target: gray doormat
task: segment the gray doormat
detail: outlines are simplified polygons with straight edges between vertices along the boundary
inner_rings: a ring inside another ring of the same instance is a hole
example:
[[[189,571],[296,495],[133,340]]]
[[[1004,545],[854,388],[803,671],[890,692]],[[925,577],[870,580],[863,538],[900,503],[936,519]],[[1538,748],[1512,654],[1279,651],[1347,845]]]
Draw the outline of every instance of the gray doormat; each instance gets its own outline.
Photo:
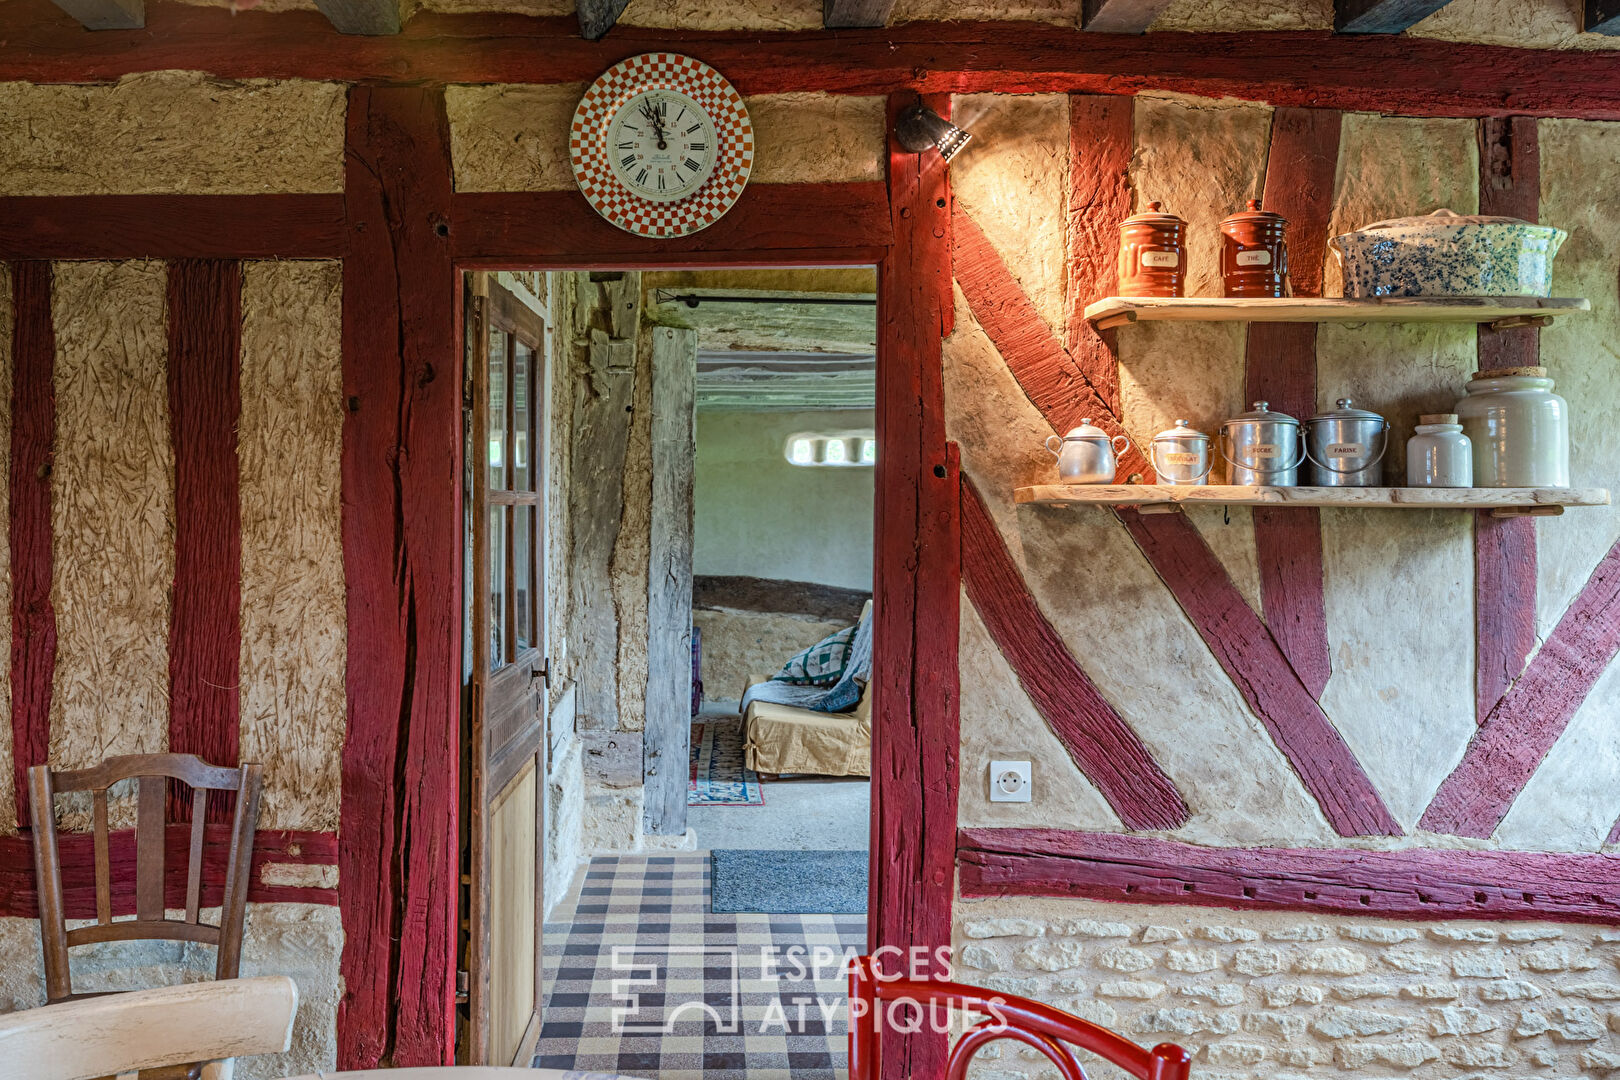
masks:
[[[711,852],[711,909],[712,913],[761,914],[864,914],[867,908],[869,852],[863,850],[715,850]]]

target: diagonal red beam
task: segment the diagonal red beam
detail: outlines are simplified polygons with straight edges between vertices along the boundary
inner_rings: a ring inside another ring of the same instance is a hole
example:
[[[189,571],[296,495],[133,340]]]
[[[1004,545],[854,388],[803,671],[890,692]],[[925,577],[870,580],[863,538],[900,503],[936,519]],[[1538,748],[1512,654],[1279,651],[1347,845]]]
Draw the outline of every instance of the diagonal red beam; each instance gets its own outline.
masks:
[[[1454,771],[1443,782],[1421,820],[1422,827],[1437,832],[1479,838],[1489,838],[1587,696],[1600,675],[1620,651],[1620,546],[1618,542],[1609,550],[1525,672],[1484,720]]]
[[[962,570],[967,593],[1028,696],[1083,774],[1093,783],[1128,829],[1175,829],[1187,821],[1190,812],[1176,788],[1135,733],[1106,700],[1076,662],[1029,591],[973,483],[964,474],[961,487]]]
[[[1180,514],[1152,515],[1149,520],[1129,509],[1118,512],[1139,546],[1321,808],[1329,823],[1342,835],[1399,835],[1401,831],[1358,762],[1288,661],[1274,637],[1242,597],[1195,527]],[[1057,430],[1084,410],[1107,431],[1120,431],[1118,418],[1102,409],[1100,399],[1038,315],[997,254],[968,215],[959,211],[954,221],[956,278],[974,315],[1030,399]]]
[[[1128,96],[1070,95],[1069,178],[1067,233],[1070,267],[1066,339],[1069,351],[1087,382],[1094,388],[1113,416],[1121,415],[1115,330],[1099,331],[1083,316],[1086,304],[1116,291],[1120,225],[1131,212],[1129,165],[1134,148],[1134,100]]]
[[[1265,623],[1313,697],[1321,697],[1332,671],[1326,627],[1322,539],[1318,510],[1256,508],[1252,515]],[[1263,207],[1283,215],[1290,223],[1290,278],[1295,296],[1320,296],[1342,117],[1337,111],[1287,108],[1274,111],[1263,195]],[[1247,327],[1246,401],[1268,400],[1277,408],[1299,418],[1313,414],[1316,403],[1316,324],[1258,323]]]

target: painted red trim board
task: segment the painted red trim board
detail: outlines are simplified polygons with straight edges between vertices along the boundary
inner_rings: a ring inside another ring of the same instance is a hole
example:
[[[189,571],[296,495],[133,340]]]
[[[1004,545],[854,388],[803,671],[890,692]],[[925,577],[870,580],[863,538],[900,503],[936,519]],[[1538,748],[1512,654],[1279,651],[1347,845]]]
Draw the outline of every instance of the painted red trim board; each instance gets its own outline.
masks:
[[[240,412],[241,263],[232,261],[185,261],[170,264],[168,282],[168,388],[175,491],[175,542],[169,649],[169,751],[196,754],[211,764],[233,766],[239,761],[240,605],[240,521],[237,428]],[[171,819],[190,820],[191,792],[171,783]],[[235,800],[217,796],[209,800],[209,821],[228,822]]]
[[[970,479],[963,477],[961,496],[963,578],[969,598],[1033,704],[1081,772],[1090,780],[1127,828],[1170,830],[1185,824],[1191,815],[1178,790],[1131,727],[1124,722],[1077,663],[1029,591],[978,491]]]
[[[268,194],[242,195],[186,195],[170,194],[0,197],[0,219],[6,226],[0,233],[0,258],[59,259],[201,258],[335,258],[342,254],[344,243],[341,194]]]
[[[19,826],[29,824],[27,768],[48,761],[49,721],[57,635],[51,592],[53,549],[51,478],[55,425],[54,394],[55,339],[52,312],[52,266],[46,261],[26,261],[13,264],[13,312],[9,545],[12,594],[10,676],[15,798]]]
[[[960,884],[963,896],[1056,896],[1131,903],[1170,904],[1254,910],[1284,910],[1414,920],[1471,918],[1613,924],[1620,916],[1620,856],[1601,854],[1560,854],[1446,849],[1412,849],[1393,851],[1205,847],[1147,837],[1037,829],[971,829],[959,833]]]
[[[266,885],[261,878],[266,865],[336,866],[339,843],[334,833],[269,830],[260,830],[255,833],[249,901],[257,903],[288,902],[337,905],[337,889],[308,886]],[[0,916],[39,918],[31,836],[26,835],[0,836]],[[66,911],[68,918],[94,918],[96,913],[93,837],[87,833],[59,834],[59,844]],[[135,851],[134,830],[122,830],[108,836],[114,916],[134,914]],[[165,829],[165,904],[171,908],[184,908],[189,864],[190,825],[173,823]],[[230,825],[210,824],[204,828],[202,906],[218,906],[230,851]]]
[[[347,726],[343,750],[339,857],[345,946],[340,966],[345,989],[338,1016],[339,1069],[451,1064],[453,1049],[458,840],[456,826],[461,603],[460,510],[461,387],[454,307],[457,280],[447,235],[452,185],[447,123],[441,90],[355,87],[349,94],[345,192],[351,247],[343,268],[343,381],[348,410],[343,431],[343,547],[347,597]]]
[[[0,80],[94,83],[141,71],[199,69],[226,78],[284,78],[425,84],[585,82],[623,58],[644,51],[683,51],[720,69],[743,94],[827,91],[850,94],[1032,92],[1131,93],[1162,90],[1296,106],[1421,115],[1474,117],[1510,113],[1620,119],[1620,59],[1602,52],[1535,50],[1455,43],[1403,35],[1334,35],[1324,32],[1098,34],[1033,22],[912,22],[889,27],[823,32],[702,31],[621,25],[598,43],[580,40],[574,18],[497,14],[414,14],[400,34],[371,37],[339,34],[317,11],[242,11],[149,1],[144,30],[86,32],[43,0],[10,0],[0,12]]]
[[[1252,516],[1263,611],[1267,627],[1312,697],[1319,699],[1332,673],[1325,616],[1323,551],[1319,512],[1313,508],[1290,510],[1255,507]],[[1337,111],[1288,108],[1273,112],[1262,205],[1289,220],[1290,279],[1295,296],[1320,296],[1341,129],[1341,116]],[[1316,324],[1257,323],[1247,326],[1245,389],[1246,401],[1269,400],[1273,407],[1301,419],[1316,413]]]
[[[1113,294],[1117,286],[1119,227],[1132,210],[1128,168],[1134,151],[1134,101],[1127,97],[1074,94],[1069,97],[1069,182],[1066,226],[1070,269],[1066,340],[1068,353],[1111,414],[1121,416],[1116,330],[1097,331],[1084,316],[1084,307],[1095,299]]]
[[[1601,674],[1620,651],[1620,545],[1610,548],[1526,670],[1486,717],[1453,772],[1442,783],[1421,820],[1422,827],[1432,831],[1479,838],[1491,836],[1550,749],[1568,725]]]
[[[955,824],[957,820],[959,551],[958,459],[944,431],[942,343],[951,328],[951,193],[947,171],[936,155],[908,154],[891,144],[886,165],[894,247],[879,265],[877,436],[879,445],[874,594],[874,722],[868,946],[921,947],[930,955],[951,942]],[[946,1036],[926,1030],[891,1041],[883,1057],[882,1076],[888,1080],[943,1075]],[[897,113],[918,99],[905,93],[886,102],[890,129]],[[948,116],[949,99],[926,99],[923,103]]]

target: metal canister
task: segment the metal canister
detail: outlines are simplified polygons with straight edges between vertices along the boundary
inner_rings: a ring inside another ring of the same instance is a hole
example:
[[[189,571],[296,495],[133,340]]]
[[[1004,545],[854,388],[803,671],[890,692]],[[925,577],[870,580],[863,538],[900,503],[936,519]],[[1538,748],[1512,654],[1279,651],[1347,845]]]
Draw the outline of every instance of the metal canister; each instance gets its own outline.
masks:
[[[1185,239],[1186,221],[1176,216],[1162,211],[1160,202],[1150,202],[1147,211],[1128,217],[1121,225],[1121,241],[1118,272],[1118,295],[1128,297],[1183,297],[1187,266]]]
[[[1389,423],[1379,414],[1353,407],[1352,398],[1337,399],[1335,409],[1312,417],[1306,422],[1304,447],[1309,463],[1310,484],[1317,486],[1373,487],[1381,486],[1380,464],[1388,447]]]
[[[1270,410],[1267,401],[1257,401],[1252,411],[1225,421],[1221,426],[1221,452],[1228,464],[1228,482],[1233,485],[1252,486],[1296,486],[1298,467],[1302,459],[1299,421],[1290,415]]]
[[[1158,484],[1172,486],[1188,486],[1205,484],[1212,467],[1209,436],[1192,428],[1186,419],[1176,419],[1173,427],[1155,435],[1150,445],[1150,463],[1156,472]]]
[[[1221,222],[1222,246],[1220,265],[1225,296],[1277,298],[1287,295],[1288,258],[1286,236],[1288,221],[1276,212],[1261,210],[1259,200],[1250,199],[1246,210],[1233,214]]]

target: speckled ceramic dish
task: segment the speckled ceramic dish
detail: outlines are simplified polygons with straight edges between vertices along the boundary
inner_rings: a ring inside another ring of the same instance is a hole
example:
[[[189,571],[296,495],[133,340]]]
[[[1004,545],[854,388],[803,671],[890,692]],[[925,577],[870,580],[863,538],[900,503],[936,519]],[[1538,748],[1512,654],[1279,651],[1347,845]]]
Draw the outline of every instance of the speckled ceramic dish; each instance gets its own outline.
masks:
[[[1552,258],[1568,235],[1562,230],[1507,217],[1465,216],[1443,209],[1428,215],[1383,221],[1332,238],[1330,242],[1339,255],[1343,271],[1344,297],[1417,296],[1550,296]]]

